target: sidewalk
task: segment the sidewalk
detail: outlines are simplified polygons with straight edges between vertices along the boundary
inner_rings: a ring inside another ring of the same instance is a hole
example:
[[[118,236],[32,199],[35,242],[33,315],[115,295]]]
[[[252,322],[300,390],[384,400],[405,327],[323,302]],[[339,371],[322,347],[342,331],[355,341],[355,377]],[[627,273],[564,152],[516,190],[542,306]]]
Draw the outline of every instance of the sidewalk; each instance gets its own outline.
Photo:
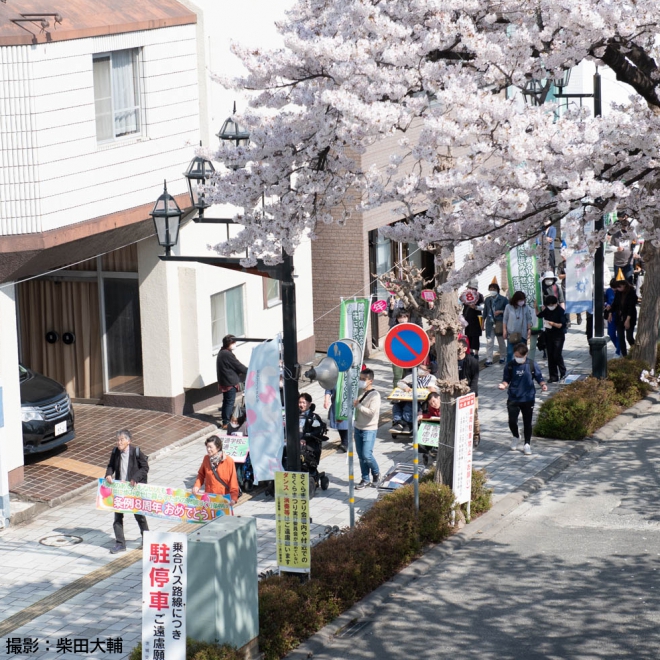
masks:
[[[56,640],[65,637],[90,639],[123,638],[123,653],[112,654],[113,658],[126,658],[141,636],[140,551],[129,551],[136,546],[139,533],[135,521],[128,515],[125,520],[129,552],[119,557],[108,554],[112,543],[112,515],[94,509],[94,493],[88,492],[76,500],[49,511],[29,523],[0,532],[0,550],[4,572],[0,588],[0,657],[36,659],[54,657]],[[503,373],[500,365],[481,371],[480,386],[480,413],[482,441],[474,457],[475,468],[486,468],[496,502],[559,458],[576,443],[533,439],[533,455],[529,457],[509,451],[510,436],[506,419],[506,393],[496,389]],[[312,540],[323,537],[327,526],[347,526],[349,521],[348,502],[347,459],[345,454],[331,453],[322,459],[321,467],[330,477],[330,489],[319,493],[311,502]],[[175,449],[153,463],[150,473],[151,483],[191,487],[204,454],[203,440],[199,439],[186,447]],[[259,572],[276,568],[274,505],[272,499],[261,494],[236,507],[236,515],[253,516],[257,519]],[[387,425],[379,429],[375,454],[383,474],[396,462],[411,461],[411,444],[391,440]],[[583,326],[573,326],[568,335],[564,353],[569,373],[590,373],[590,360]],[[40,638],[39,653],[4,656],[6,637]],[[376,387],[385,395],[391,385],[391,367],[380,354],[368,360],[376,375]],[[157,531],[189,531],[194,526],[150,518],[150,528]],[[356,492],[356,511],[358,516],[373,503],[377,494],[375,488]],[[75,537],[71,545],[54,546],[44,545],[53,536]],[[322,391],[315,384],[310,390],[321,414]],[[390,404],[384,400],[383,413],[389,413]],[[541,369],[547,374],[547,362],[540,361]],[[75,657],[99,657],[97,653]],[[46,653],[46,639],[52,649]]]

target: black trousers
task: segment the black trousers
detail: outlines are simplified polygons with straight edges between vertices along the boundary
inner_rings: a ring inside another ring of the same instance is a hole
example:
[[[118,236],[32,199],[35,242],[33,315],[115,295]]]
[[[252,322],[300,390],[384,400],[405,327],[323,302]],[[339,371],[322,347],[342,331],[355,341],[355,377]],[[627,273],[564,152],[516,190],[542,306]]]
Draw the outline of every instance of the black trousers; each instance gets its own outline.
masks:
[[[348,448],[348,430],[346,429],[338,429],[337,431],[339,435],[340,439],[341,446],[346,449]]]
[[[526,402],[516,402],[508,400],[507,406],[509,421],[509,427],[511,432],[514,437],[519,438],[518,419],[520,413],[522,413],[523,422],[524,438],[526,444],[531,444],[533,407],[534,408],[534,401]]]
[[[554,336],[546,331],[546,348],[548,359],[549,378],[554,379],[563,378],[566,374],[566,368],[564,362],[562,353],[565,340],[565,336],[563,332],[558,336]]]
[[[113,528],[117,542],[125,546],[125,539],[123,523],[124,514],[115,511]],[[140,514],[134,514],[136,520],[138,524],[141,534],[143,535],[145,531],[149,531],[148,524],[145,516]]]
[[[626,340],[631,347],[635,344],[634,335],[635,326],[633,323],[627,331],[623,321],[617,323],[616,329],[620,353],[624,358],[627,354]]]
[[[478,353],[480,349],[480,335],[466,335],[470,344],[470,349],[472,353]]]

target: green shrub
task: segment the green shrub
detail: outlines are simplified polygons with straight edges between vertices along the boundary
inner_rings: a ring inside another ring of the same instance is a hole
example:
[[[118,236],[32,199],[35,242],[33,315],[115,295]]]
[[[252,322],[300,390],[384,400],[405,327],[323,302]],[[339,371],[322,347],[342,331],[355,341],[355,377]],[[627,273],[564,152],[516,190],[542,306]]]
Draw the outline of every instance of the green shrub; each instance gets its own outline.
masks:
[[[651,391],[651,387],[639,379],[642,372],[646,367],[644,363],[640,361],[627,358],[619,358],[608,361],[608,378],[614,385],[616,396],[616,402],[621,406],[626,408],[631,406],[644,397]]]
[[[228,645],[221,645],[210,643],[197,641],[187,638],[186,643],[186,660],[242,660],[243,655],[234,648]],[[129,660],[141,660],[142,654],[142,647],[140,642],[131,652],[129,656]]]
[[[615,387],[613,381],[588,378],[583,381],[578,381],[566,386],[542,404],[534,430],[534,434],[541,437],[570,440],[578,440],[587,437],[616,416],[619,412]]]
[[[473,518],[484,513],[490,509],[492,505],[492,489],[487,488],[486,484],[488,476],[484,469],[473,470],[472,474],[471,493],[471,504],[470,511]]]

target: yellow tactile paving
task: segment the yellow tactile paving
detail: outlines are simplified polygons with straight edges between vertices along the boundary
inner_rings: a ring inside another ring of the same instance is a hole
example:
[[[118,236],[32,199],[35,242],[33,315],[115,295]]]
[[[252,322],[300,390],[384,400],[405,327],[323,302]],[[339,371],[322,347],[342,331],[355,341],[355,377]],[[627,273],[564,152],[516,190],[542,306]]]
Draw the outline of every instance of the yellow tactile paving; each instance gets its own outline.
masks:
[[[94,478],[105,477],[105,469],[97,466],[73,459],[54,456],[40,462],[40,465],[47,465],[55,467]]]

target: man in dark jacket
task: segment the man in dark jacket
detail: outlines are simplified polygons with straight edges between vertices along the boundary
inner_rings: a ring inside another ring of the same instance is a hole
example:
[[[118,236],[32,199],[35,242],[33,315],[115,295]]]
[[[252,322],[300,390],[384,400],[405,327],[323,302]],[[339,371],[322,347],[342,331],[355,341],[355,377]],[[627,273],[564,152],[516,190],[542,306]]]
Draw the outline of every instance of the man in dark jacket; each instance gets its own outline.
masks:
[[[139,483],[147,483],[147,476],[149,469],[147,456],[131,445],[132,436],[129,430],[124,429],[116,433],[117,445],[113,450],[106,471],[105,479],[109,485],[115,480],[129,481],[132,487]],[[124,513],[115,512],[113,527],[116,539],[116,544],[111,550],[111,555],[126,551],[126,544],[123,525]],[[144,515],[134,514],[142,536],[148,529],[148,525]],[[142,538],[138,547],[142,549]]]
[[[458,339],[458,377],[460,381],[465,380],[471,392],[475,394],[475,412],[474,425],[473,444],[475,448],[480,444],[480,425],[478,417],[478,386],[480,369],[478,360],[469,351],[466,339]]]
[[[519,343],[514,348],[514,359],[505,366],[502,382],[497,386],[502,390],[509,389],[507,405],[509,421],[509,427],[513,436],[510,448],[513,452],[518,448],[519,440],[518,417],[522,412],[524,432],[524,442],[523,451],[525,455],[531,455],[532,418],[536,392],[534,382],[538,382],[541,386],[542,391],[547,391],[547,386],[538,365],[527,359],[528,349],[527,344]]]
[[[222,349],[218,352],[216,364],[218,387],[223,394],[223,398],[221,410],[222,424],[222,428],[226,429],[230,421],[235,402],[237,390],[245,379],[247,372],[247,367],[240,362],[235,356],[233,352],[236,346],[236,337],[233,335],[226,335],[222,341]]]

